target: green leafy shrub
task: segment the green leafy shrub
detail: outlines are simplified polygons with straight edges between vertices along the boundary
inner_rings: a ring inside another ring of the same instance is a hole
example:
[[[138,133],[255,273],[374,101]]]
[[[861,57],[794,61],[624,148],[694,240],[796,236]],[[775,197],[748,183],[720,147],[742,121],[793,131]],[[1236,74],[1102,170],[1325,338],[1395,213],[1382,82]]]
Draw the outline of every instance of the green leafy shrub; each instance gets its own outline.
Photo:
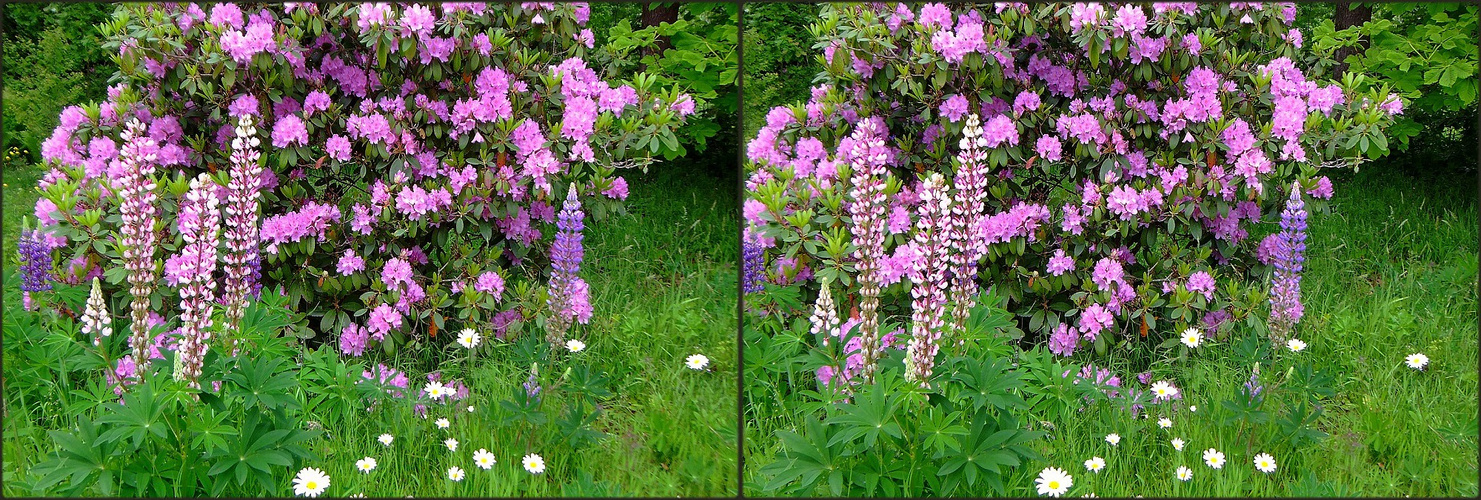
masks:
[[[1308,42],[1315,54],[1330,56],[1345,48],[1352,53],[1342,61],[1349,71],[1369,76],[1369,82],[1385,82],[1411,101],[1404,115],[1397,118],[1388,133],[1399,151],[1411,152],[1397,162],[1424,170],[1474,169],[1476,164],[1478,93],[1481,89],[1478,79],[1478,51],[1476,41],[1478,25],[1478,6],[1458,1],[1430,3],[1379,3],[1368,5],[1372,17],[1362,24],[1338,30],[1331,19],[1322,20],[1314,26]]]

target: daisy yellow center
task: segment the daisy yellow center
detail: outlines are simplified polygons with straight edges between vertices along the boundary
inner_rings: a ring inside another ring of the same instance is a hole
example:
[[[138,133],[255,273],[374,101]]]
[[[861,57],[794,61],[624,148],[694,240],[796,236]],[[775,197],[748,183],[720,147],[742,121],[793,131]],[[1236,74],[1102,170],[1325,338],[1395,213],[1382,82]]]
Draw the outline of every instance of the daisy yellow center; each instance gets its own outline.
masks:
[[[1060,484],[1058,481],[1049,481],[1048,485],[1050,489],[1058,489]]]
[[[313,489],[317,489],[318,487],[317,482],[311,480],[306,483],[306,488],[311,490]]]

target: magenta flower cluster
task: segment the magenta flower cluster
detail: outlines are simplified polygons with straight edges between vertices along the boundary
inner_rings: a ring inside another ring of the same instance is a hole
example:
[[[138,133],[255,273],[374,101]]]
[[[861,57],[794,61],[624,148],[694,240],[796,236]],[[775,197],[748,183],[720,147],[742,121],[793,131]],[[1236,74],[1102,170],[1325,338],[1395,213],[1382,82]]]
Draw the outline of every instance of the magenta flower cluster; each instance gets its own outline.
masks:
[[[240,322],[241,306],[263,281],[335,300],[305,300],[316,314],[333,304],[352,301],[368,312],[329,333],[351,332],[343,348],[357,352],[397,328],[426,326],[427,309],[457,301],[431,300],[426,295],[480,291],[499,300],[505,289],[503,267],[534,264],[524,256],[545,248],[542,224],[558,223],[551,199],[556,184],[575,183],[581,196],[626,199],[629,185],[608,166],[646,163],[647,148],[615,147],[643,136],[668,136],[707,104],[685,93],[605,81],[606,71],[580,56],[596,46],[587,5],[547,3],[352,4],[337,10],[309,4],[262,5],[129,4],[127,21],[104,34],[118,45],[125,81],[110,88],[108,101],[91,110],[68,106],[41,151],[53,168],[39,183],[43,188],[70,180],[80,187],[66,198],[43,197],[35,209],[44,226],[67,224],[89,207],[120,215],[119,240],[135,303],[131,306],[134,359],[143,359],[149,343],[145,321],[157,276],[155,221],[178,196],[157,189],[155,169],[172,179],[228,167],[219,196],[225,209],[222,294],[227,332]],[[435,273],[445,255],[421,253],[417,242],[463,231],[469,226],[487,231],[475,250],[487,260],[460,274]],[[320,268],[343,277],[382,267],[395,258],[407,264],[413,276],[384,291],[344,289],[356,279],[319,283],[327,275],[300,271]],[[570,302],[564,314],[583,323],[591,316],[588,286],[577,277],[562,287]],[[211,83],[211,91],[190,90],[171,71],[188,63]],[[184,287],[191,269],[177,256],[165,262],[165,282]],[[508,311],[486,310],[468,320],[501,328],[510,324]],[[526,27],[499,37],[491,30],[507,22]],[[70,243],[43,230],[43,241],[55,249]],[[186,130],[206,131],[205,144],[187,138]],[[608,119],[634,119],[641,131]],[[376,50],[389,38],[394,51]],[[59,206],[77,207],[72,214],[60,213]],[[76,276],[88,276],[100,269],[82,269]]]
[[[931,3],[830,6],[817,44],[829,65],[804,103],[771,109],[747,147],[746,192],[785,194],[746,199],[741,210],[750,240],[746,259],[843,271],[855,280],[839,297],[856,297],[863,374],[872,374],[884,300],[901,310],[907,292],[911,303],[912,377],[920,375],[939,333],[949,334],[980,286],[997,285],[1008,291],[1010,309],[1027,316],[1059,302],[1071,306],[1034,324],[1034,336],[1060,355],[1153,317],[1162,337],[1200,321],[1218,324],[1248,312],[1231,310],[1214,278],[1240,280],[1250,255],[1269,261],[1284,254],[1272,239],[1256,248],[1246,241],[1251,227],[1269,218],[1276,202],[1266,188],[1298,180],[1313,197],[1330,197],[1332,183],[1295,163],[1350,163],[1350,122],[1382,128],[1402,109],[1402,100],[1376,92],[1349,91],[1332,82],[1319,82],[1292,61],[1305,61],[1299,31],[1293,34],[1294,6],[1230,5],[1232,23],[1215,23],[1215,7],[1193,3],[1074,4],[1059,10],[1004,4],[989,8]],[[847,256],[824,253],[830,227],[848,231],[854,251]],[[932,173],[949,180],[950,214],[938,223]],[[1185,290],[1158,304],[1148,273],[1169,266],[1180,274],[1157,277],[1165,291]],[[937,302],[952,306],[941,332],[932,331]],[[1013,32],[1025,15],[1047,31],[1030,35]],[[816,288],[800,271],[788,283]],[[1237,68],[1225,55],[1236,51],[1247,57]],[[1150,244],[1171,243],[1176,252],[1154,251]],[[1179,306],[1195,313],[1169,321]],[[936,292],[941,285],[952,289],[943,300]],[[886,73],[881,60],[900,67]],[[943,223],[950,238],[936,238]],[[962,154],[946,154],[956,142]],[[1086,38],[1106,44],[1086,47]],[[986,194],[978,205],[978,183]]]

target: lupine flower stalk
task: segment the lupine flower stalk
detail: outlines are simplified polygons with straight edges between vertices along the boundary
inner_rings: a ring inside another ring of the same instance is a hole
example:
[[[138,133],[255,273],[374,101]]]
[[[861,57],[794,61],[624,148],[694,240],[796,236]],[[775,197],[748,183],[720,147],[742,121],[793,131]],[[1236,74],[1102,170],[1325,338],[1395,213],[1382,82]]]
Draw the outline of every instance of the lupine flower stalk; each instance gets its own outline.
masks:
[[[823,334],[823,346],[827,345],[829,336],[835,335],[841,325],[836,305],[831,293],[828,278],[823,278],[821,282],[821,291],[810,318],[811,328],[810,332],[814,335]]]
[[[135,360],[147,359],[151,340],[147,318],[150,306],[150,298],[159,275],[154,258],[156,238],[153,228],[157,215],[156,183],[153,178],[157,149],[157,143],[145,133],[145,125],[136,119],[131,119],[120,136],[124,143],[118,157],[123,173],[117,180],[120,202],[122,255],[132,298],[130,305],[131,321],[130,345]]]
[[[81,329],[84,334],[92,336],[94,346],[100,346],[103,337],[111,337],[112,332],[111,319],[102,292],[99,278],[94,276],[89,298],[86,303]]]
[[[225,230],[224,234],[227,251],[223,257],[225,276],[223,291],[226,324],[224,330],[230,335],[231,353],[236,354],[238,340],[237,331],[244,313],[246,298],[256,278],[254,266],[258,261],[259,207],[262,168],[259,164],[259,142],[251,114],[239,117],[232,145],[230,176],[227,187]]]
[[[214,273],[216,269],[218,238],[220,227],[219,200],[216,194],[216,185],[205,172],[190,182],[190,190],[183,199],[178,221],[178,229],[184,241],[180,259],[181,273],[180,285],[181,309],[181,348],[178,356],[180,372],[176,372],[176,378],[185,380],[192,387],[198,388],[202,364],[209,347],[212,308],[215,300],[215,286]]]
[[[856,248],[854,256],[858,261],[857,267],[860,286],[860,344],[863,357],[861,372],[866,382],[872,382],[877,361],[882,355],[877,312],[882,279],[880,275],[881,263],[886,258],[884,246],[886,216],[885,183],[887,152],[883,135],[885,131],[876,130],[877,126],[873,120],[864,119],[851,136],[855,142],[849,155],[853,174],[850,195],[853,201],[849,208],[853,224],[851,230]]]
[[[756,293],[764,290],[763,279],[764,265],[764,251],[760,244],[748,238],[743,242],[742,253],[742,279],[742,289],[744,293]]]
[[[1270,323],[1272,340],[1278,343],[1284,342],[1290,335],[1304,314],[1304,307],[1300,299],[1300,284],[1306,246],[1307,214],[1299,185],[1293,185],[1289,198],[1281,214],[1281,229],[1276,240],[1274,260],[1275,271],[1272,282]]]
[[[541,391],[541,387],[538,378],[538,364],[532,364],[529,375],[523,385],[527,395],[531,400],[538,403]]]
[[[30,293],[53,289],[50,283],[50,273],[53,263],[51,251],[45,242],[33,231],[23,229],[17,247],[20,262],[21,288],[23,292],[23,305],[26,310],[31,310],[31,300]]]
[[[960,167],[954,180],[955,201],[951,209],[950,225],[952,254],[951,263],[953,274],[951,297],[954,307],[950,325],[950,330],[960,344],[965,341],[965,322],[973,306],[976,288],[977,263],[986,250],[986,241],[973,229],[978,227],[985,206],[987,173],[986,152],[987,143],[977,114],[973,113],[967,117],[964,133],[959,145],[961,151],[958,156]]]
[[[932,173],[922,181],[920,192],[921,203],[914,240],[919,256],[912,264],[912,337],[908,344],[905,379],[927,385],[932,372],[945,322],[948,288],[952,286],[947,280],[946,269],[951,260],[952,232],[952,202],[941,174]]]
[[[578,275],[583,258],[582,235],[584,214],[577,196],[577,189],[572,185],[568,192],[567,198],[557,220],[558,231],[551,249],[551,263],[552,269],[549,304],[553,312],[552,325],[548,333],[548,340],[553,344],[560,344],[573,319],[580,317],[579,306],[584,297],[579,296],[585,291]]]

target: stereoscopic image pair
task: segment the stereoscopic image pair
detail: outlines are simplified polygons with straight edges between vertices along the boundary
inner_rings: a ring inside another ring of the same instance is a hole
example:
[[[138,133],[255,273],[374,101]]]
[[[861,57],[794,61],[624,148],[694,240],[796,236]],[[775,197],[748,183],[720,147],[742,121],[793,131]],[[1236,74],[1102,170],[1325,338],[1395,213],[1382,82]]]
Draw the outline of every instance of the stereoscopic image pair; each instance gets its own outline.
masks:
[[[229,497],[1136,497],[1477,496],[1478,6],[1466,3],[481,3],[126,3],[3,4],[3,129],[3,493],[8,496]]]

